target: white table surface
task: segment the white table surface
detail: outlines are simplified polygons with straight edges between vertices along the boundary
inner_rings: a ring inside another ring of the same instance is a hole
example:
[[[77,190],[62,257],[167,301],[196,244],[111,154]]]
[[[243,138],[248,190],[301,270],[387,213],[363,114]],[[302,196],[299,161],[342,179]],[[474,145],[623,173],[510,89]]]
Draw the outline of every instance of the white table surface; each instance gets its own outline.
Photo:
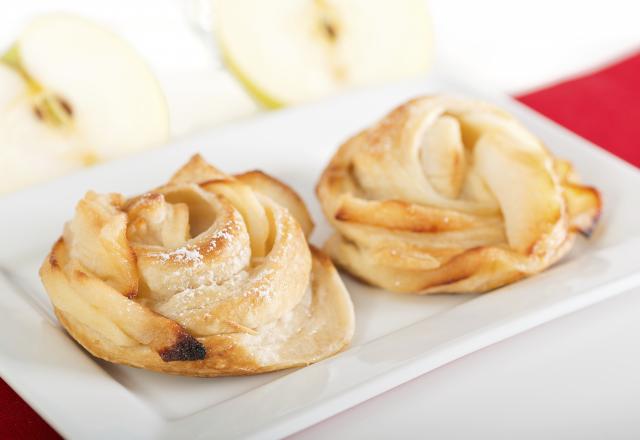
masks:
[[[638,375],[640,364],[640,345],[637,340],[640,329],[640,290],[636,290],[554,321],[465,357],[422,376],[293,436],[298,439],[348,438],[355,439],[416,438],[451,439],[636,439],[640,438],[640,381]]]
[[[573,438],[577,439],[640,438],[640,288],[616,298],[552,322],[465,357],[381,395],[295,435],[299,439],[344,438],[451,438],[504,439]],[[531,89],[606,63],[640,47],[640,2],[635,0],[584,1],[432,0],[430,4],[437,32],[437,63],[468,73],[470,81],[477,79],[510,93]],[[111,0],[107,2],[82,0],[30,1],[0,3],[0,46],[7,45],[30,15],[37,11],[70,10],[101,20],[129,39],[147,59],[167,92],[172,114],[174,136],[179,136],[258,109],[226,74],[219,70],[207,44],[190,30],[181,10],[186,0]]]

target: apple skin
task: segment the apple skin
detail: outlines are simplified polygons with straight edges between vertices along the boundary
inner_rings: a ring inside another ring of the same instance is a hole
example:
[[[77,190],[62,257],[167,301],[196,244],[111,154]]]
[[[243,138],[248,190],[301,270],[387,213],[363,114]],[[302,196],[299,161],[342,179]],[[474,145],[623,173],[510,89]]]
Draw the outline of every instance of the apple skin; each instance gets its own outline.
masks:
[[[271,96],[266,92],[262,90],[251,82],[251,80],[235,65],[232,57],[228,56],[223,51],[222,58],[226,67],[252,97],[261,105],[265,108],[273,110],[286,106],[286,104]]]

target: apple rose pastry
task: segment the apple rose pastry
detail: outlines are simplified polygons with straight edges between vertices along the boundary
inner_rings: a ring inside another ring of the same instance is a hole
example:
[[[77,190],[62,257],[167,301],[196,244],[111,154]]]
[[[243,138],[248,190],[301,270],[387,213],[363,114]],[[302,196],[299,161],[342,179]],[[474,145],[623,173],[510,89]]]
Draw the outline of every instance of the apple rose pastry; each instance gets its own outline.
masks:
[[[599,193],[595,189],[581,185],[568,162],[555,159],[539,140],[507,113],[486,103],[442,96],[417,98],[397,108],[377,124],[353,137],[340,147],[321,177],[316,190],[324,212],[337,231],[326,244],[326,250],[336,263],[364,281],[391,291],[425,294],[443,292],[484,292],[544,270],[568,252],[577,232],[588,236],[596,224],[601,208]]]
[[[203,376],[251,374],[310,364],[338,352],[350,342],[354,327],[353,308],[348,294],[330,260],[307,244],[306,238],[313,226],[303,202],[292,190],[280,182],[260,172],[229,176],[208,164],[199,156],[194,156],[166,185],[131,199],[115,194],[88,193],[78,204],[74,215],[42,266],[41,277],[60,322],[77,341],[95,356],[113,362],[170,373]]]

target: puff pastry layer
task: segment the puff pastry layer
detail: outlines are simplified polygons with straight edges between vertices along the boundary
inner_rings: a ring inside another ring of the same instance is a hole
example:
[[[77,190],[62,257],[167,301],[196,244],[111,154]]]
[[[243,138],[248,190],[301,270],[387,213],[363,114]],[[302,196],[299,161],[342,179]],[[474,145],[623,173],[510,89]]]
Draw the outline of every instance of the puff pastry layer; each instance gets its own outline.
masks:
[[[319,251],[308,246],[306,237],[314,227],[303,202],[289,187],[259,171],[230,177],[208,164],[199,156],[194,156],[167,184],[147,193],[128,199],[121,195],[89,192],[78,204],[74,216],[42,265],[41,277],[61,323],[76,340],[95,356],[114,362],[169,373],[202,376],[250,374],[310,364],[335,353],[349,344],[354,328],[353,308],[348,294],[330,260]]]
[[[351,138],[339,148],[318,182],[317,191],[324,213],[337,231],[324,247],[336,263],[366,282],[392,291],[424,294],[442,292],[484,292],[543,270],[569,252],[577,232],[590,235],[602,210],[598,190],[579,183],[570,163],[554,158],[539,140],[509,114],[487,103],[444,96],[430,96],[415,99],[397,108],[375,125]]]

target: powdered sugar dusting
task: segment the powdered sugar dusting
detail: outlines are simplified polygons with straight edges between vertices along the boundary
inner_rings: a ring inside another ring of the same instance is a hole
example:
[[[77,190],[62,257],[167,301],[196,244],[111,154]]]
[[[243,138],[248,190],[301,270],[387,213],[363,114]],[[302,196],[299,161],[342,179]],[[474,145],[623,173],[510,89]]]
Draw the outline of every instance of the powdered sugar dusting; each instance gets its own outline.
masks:
[[[169,260],[181,263],[202,263],[203,257],[201,253],[197,249],[193,249],[186,247],[181,247],[172,250],[155,254],[152,254],[152,256],[156,256],[164,262],[170,261]]]
[[[229,241],[234,240],[234,236],[233,232],[234,226],[232,222],[228,222],[230,223],[225,224],[223,228],[218,230],[213,233],[209,239],[209,243],[208,243],[207,247],[209,251],[215,250],[218,246],[218,241],[222,240],[225,241]]]

